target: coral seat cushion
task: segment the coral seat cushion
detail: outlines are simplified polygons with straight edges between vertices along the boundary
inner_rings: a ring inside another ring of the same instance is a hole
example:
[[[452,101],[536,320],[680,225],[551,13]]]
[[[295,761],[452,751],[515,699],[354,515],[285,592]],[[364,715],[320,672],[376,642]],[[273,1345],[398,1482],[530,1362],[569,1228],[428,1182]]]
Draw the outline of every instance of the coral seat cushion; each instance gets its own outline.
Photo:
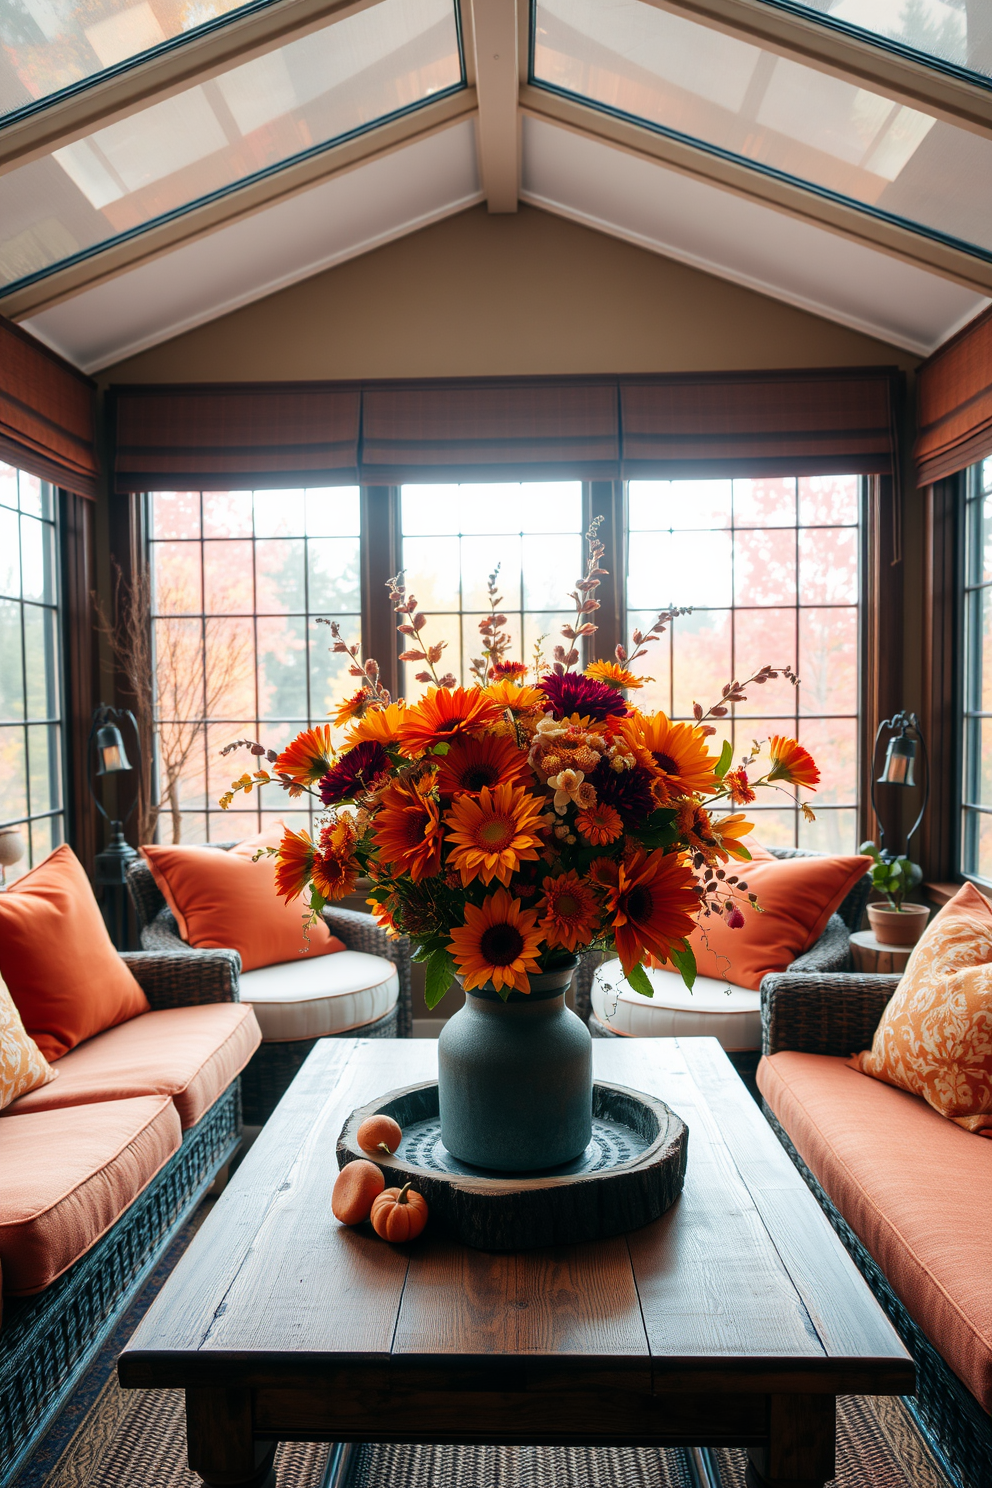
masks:
[[[20,1098],[3,1113],[0,1124],[23,1114],[152,1095],[168,1095],[174,1102],[184,1131],[198,1122],[246,1065],[262,1039],[252,1008],[238,1002],[158,1010],[99,1035],[64,1056],[57,1064],[58,1080]]]
[[[0,1122],[0,1266],[7,1295],[29,1295],[44,1289],[88,1251],[127,1209],[182,1144],[179,1116],[171,1099],[165,1095],[119,1100],[18,1116],[7,1115]]]
[[[308,940],[303,933],[304,908],[301,899],[288,904],[275,893],[275,858],[251,859],[250,847],[269,845],[269,834],[262,834],[253,842],[242,843],[237,853],[201,846],[146,846],[141,849],[158,886],[175,917],[183,939],[192,946],[203,949],[232,948],[240,954],[243,971],[298,959],[304,954],[319,956],[344,949],[341,941],[331,935],[323,921],[310,928]]]
[[[726,869],[746,881],[748,893],[756,893],[761,912],[744,907],[744,926],[735,930],[716,914],[702,921],[699,929],[690,936],[700,975],[730,982],[735,986],[758,990],[765,974],[785,971],[791,963],[813,946],[848,893],[871,866],[872,859],[862,855],[784,859],[754,853],[751,863],[734,863]]]
[[[808,1167],[877,1263],[914,1320],[985,1409],[992,1410],[992,1267],[989,1263],[992,1228],[992,1142],[982,1141],[945,1119],[919,1097],[861,1075],[843,1058],[784,1051],[762,1059],[756,1078],[762,1094]]]
[[[49,1062],[96,1034],[149,1011],[149,1004],[136,980],[114,948],[84,870],[69,846],[62,846],[0,896],[0,972],[21,1015],[25,1029]]]

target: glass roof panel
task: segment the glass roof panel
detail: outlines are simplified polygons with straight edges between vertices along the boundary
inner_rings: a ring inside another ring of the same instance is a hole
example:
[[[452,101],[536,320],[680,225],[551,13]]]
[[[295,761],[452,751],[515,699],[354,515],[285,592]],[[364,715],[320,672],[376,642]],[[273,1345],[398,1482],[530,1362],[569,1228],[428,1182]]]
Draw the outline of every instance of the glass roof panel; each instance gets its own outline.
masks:
[[[538,0],[534,39],[533,80],[776,175],[789,178],[992,258],[992,195],[978,183],[992,181],[992,142],[868,90],[638,0]]]
[[[463,85],[459,42],[452,0],[383,0],[378,4],[153,105],[0,177],[0,286],[33,277],[267,171]]]
[[[872,40],[898,43],[940,63],[973,72],[983,79],[992,78],[992,7],[987,0],[792,0],[793,5],[831,22],[867,33]]]
[[[0,119],[168,44],[245,6],[250,0],[127,0],[0,0]]]

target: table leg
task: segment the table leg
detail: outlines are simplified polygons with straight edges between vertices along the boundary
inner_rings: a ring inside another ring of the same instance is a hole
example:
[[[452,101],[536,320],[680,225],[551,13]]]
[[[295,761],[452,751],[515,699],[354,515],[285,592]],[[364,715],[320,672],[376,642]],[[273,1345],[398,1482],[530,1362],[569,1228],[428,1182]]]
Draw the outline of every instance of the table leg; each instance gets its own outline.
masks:
[[[186,1389],[187,1444],[189,1465],[209,1488],[276,1488],[273,1465],[276,1443],[270,1441],[256,1442],[253,1435],[251,1393],[247,1389],[215,1387],[197,1387]]]
[[[820,1488],[835,1476],[835,1397],[831,1395],[771,1395],[769,1399],[769,1437],[767,1447],[749,1449],[747,1476],[748,1488]]]

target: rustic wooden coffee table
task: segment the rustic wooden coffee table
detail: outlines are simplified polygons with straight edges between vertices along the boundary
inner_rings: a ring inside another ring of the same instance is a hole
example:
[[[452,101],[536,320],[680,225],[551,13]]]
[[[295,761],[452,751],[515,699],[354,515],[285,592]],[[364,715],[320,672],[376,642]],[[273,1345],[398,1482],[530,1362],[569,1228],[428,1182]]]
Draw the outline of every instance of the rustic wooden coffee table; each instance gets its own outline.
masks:
[[[665,1216],[641,1230],[595,1244],[495,1256],[427,1235],[410,1247],[392,1247],[367,1232],[340,1228],[329,1213],[336,1138],[349,1111],[383,1092],[436,1075],[436,1044],[430,1041],[321,1040],[121,1356],[118,1373],[124,1387],[182,1387],[186,1392],[189,1465],[211,1486],[264,1484],[279,1439],[443,1443],[746,1446],[752,1484],[780,1488],[818,1488],[834,1474],[835,1396],[905,1394],[915,1387],[912,1361],[714,1038],[595,1041],[596,1076],[649,1092],[668,1102],[689,1125],[688,1171],[683,1195]]]

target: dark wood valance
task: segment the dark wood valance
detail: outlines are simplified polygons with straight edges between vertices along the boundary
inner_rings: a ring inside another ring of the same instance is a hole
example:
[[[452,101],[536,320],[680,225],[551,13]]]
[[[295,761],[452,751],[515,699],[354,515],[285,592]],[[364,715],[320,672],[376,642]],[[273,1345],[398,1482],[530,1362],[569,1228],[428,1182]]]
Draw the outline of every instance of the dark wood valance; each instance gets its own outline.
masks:
[[[919,368],[917,384],[918,434],[914,450],[918,485],[926,486],[952,475],[992,454],[992,308],[983,313],[937,351]]]
[[[93,498],[97,489],[98,465],[95,447],[94,382],[12,322],[0,316],[0,460],[80,495]]]

